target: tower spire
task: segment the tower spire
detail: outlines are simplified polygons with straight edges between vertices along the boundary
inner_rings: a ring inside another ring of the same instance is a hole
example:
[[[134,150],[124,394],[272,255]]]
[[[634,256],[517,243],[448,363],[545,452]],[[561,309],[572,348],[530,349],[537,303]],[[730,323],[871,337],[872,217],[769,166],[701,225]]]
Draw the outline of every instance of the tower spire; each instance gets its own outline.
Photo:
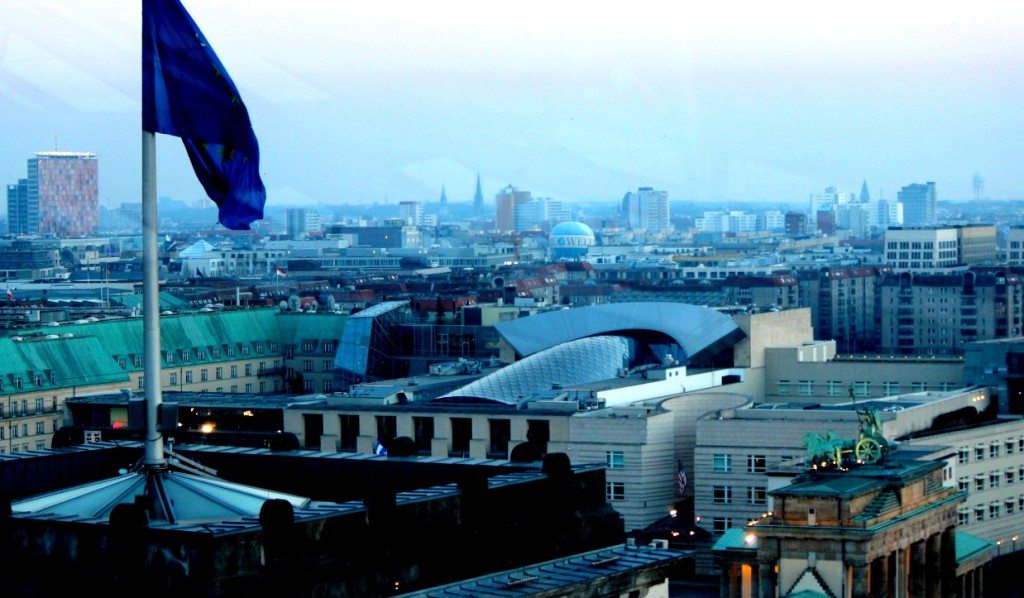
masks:
[[[477,175],[475,195],[474,196],[474,211],[478,214],[482,213],[483,209],[483,196],[481,186],[481,182],[479,172]]]
[[[446,196],[445,187],[442,183],[442,187],[440,199],[440,204],[443,205],[447,205],[448,201]]]

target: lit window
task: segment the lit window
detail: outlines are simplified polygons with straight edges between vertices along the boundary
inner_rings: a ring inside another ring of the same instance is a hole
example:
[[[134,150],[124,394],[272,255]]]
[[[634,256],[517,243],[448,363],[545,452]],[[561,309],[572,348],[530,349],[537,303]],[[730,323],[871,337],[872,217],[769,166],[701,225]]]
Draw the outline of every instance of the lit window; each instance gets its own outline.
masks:
[[[624,466],[624,451],[606,451],[606,467],[609,469],[622,469]]]
[[[762,487],[748,487],[748,503],[754,505],[761,505],[766,504],[766,488]]]
[[[731,455],[727,454],[715,454],[713,457],[713,467],[715,472],[731,472]]]
[[[766,455],[747,455],[747,473],[766,473]]]

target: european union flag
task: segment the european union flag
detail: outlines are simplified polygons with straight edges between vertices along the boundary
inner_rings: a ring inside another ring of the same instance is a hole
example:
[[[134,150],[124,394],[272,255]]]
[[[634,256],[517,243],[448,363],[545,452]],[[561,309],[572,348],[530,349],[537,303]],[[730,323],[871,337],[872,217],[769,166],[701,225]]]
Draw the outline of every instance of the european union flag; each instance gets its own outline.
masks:
[[[227,72],[199,29],[179,0],[143,0],[143,130],[176,136],[182,139],[197,176],[208,195],[219,207],[219,222],[229,229],[246,230],[253,221],[262,218],[266,192],[259,175],[259,150],[247,110]]]

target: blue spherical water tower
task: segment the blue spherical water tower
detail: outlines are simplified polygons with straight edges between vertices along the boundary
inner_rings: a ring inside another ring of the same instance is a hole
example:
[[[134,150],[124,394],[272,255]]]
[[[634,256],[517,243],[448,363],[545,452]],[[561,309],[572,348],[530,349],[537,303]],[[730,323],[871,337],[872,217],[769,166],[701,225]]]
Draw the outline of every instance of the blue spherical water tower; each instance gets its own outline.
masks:
[[[595,244],[595,236],[593,230],[586,224],[579,222],[572,221],[561,223],[552,228],[549,235],[549,245],[551,256],[555,259],[580,259],[588,253],[589,248]]]

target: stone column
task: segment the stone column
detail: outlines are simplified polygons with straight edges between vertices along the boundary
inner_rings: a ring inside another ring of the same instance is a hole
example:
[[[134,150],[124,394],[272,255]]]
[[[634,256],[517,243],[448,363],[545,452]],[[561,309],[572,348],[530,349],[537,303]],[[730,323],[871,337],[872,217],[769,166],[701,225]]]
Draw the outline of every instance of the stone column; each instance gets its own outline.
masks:
[[[731,566],[725,563],[720,563],[720,587],[719,598],[730,598]]]
[[[953,594],[958,586],[956,579],[955,529],[956,528],[949,528],[941,533],[941,541],[940,552],[942,561],[940,573],[942,581],[942,593],[945,595]]]
[[[905,581],[903,586],[899,586],[899,572],[902,567],[898,565],[898,559],[903,557],[899,549],[898,549],[886,556],[886,568],[885,566],[886,575],[885,596],[892,598],[897,597],[897,587],[901,595],[905,591]]]
[[[870,563],[852,564],[852,579],[851,590],[853,596],[870,596],[869,579],[869,573]]]
[[[756,561],[751,564],[751,589],[750,596],[753,598],[758,598],[761,594],[760,584],[761,582],[761,566]]]
[[[926,585],[928,596],[940,596],[945,595],[942,590],[943,563],[941,551],[941,534],[934,534],[926,539],[925,545],[927,569],[926,576]]]
[[[776,585],[777,581],[774,567],[775,563],[771,562],[761,561],[758,567],[760,594],[755,594],[755,598],[775,598],[776,594]]]
[[[909,579],[909,590],[908,595],[914,598],[925,598],[927,594],[926,589],[926,549],[924,540],[913,543],[909,548],[910,554],[910,559],[908,575]]]
[[[973,595],[977,598],[982,598],[984,595],[984,590],[985,578],[983,566],[979,566],[972,571],[974,584]]]

